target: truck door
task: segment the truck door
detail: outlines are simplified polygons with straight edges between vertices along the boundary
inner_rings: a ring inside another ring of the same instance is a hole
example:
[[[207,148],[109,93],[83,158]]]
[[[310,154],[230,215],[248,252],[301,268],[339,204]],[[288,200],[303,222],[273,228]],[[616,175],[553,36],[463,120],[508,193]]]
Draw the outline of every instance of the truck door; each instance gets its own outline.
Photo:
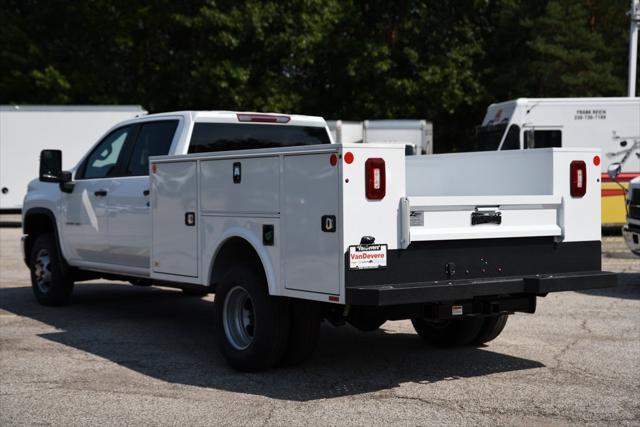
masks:
[[[149,261],[151,241],[151,231],[149,167],[149,156],[168,155],[179,121],[177,120],[164,120],[142,123],[137,130],[135,139],[129,145],[122,169],[122,176],[114,178],[113,188],[109,197],[109,244],[108,257],[110,263],[132,267],[149,268]]]
[[[108,134],[92,151],[76,172],[74,189],[70,194],[63,194],[61,204],[63,223],[62,243],[72,259],[89,262],[104,263],[104,253],[108,250],[108,199],[113,188],[113,177],[117,172],[118,161],[123,157],[125,144],[131,137],[133,126],[125,126],[117,129]]]

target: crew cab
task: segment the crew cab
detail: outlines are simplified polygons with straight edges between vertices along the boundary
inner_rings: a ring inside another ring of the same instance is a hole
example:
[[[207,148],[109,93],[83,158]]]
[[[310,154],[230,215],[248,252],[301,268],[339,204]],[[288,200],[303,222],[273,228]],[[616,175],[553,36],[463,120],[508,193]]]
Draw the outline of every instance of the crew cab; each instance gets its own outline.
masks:
[[[405,157],[404,146],[379,144],[335,144],[322,117],[237,112],[179,112],[148,115],[123,122],[107,132],[71,171],[61,171],[61,151],[42,151],[39,179],[30,182],[23,209],[25,263],[30,267],[34,295],[44,306],[68,303],[75,282],[101,277],[128,281],[135,285],[160,285],[180,288],[190,294],[215,293],[215,326],[221,353],[234,368],[249,371],[299,363],[312,355],[323,319],[337,326],[348,323],[364,331],[375,330],[388,320],[410,319],[421,339],[434,346],[481,345],[499,336],[512,312],[534,313],[537,299],[552,292],[615,286],[616,274],[601,271],[599,155],[598,149],[556,148]]]

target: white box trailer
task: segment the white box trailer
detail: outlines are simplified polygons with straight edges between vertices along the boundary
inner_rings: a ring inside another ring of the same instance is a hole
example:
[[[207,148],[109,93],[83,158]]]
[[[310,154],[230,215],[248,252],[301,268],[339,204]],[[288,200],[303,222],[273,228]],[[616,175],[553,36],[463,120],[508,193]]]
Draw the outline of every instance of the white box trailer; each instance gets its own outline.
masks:
[[[363,124],[363,139],[365,143],[380,143],[399,144],[405,146],[405,153],[408,155],[433,154],[433,127],[432,123],[425,120],[366,120]]]
[[[363,122],[358,121],[331,120],[327,122],[332,138],[335,143],[359,143],[363,142]]]
[[[583,147],[601,149],[603,156],[600,164],[602,184],[602,225],[622,225],[625,221],[624,190],[609,178],[606,172],[609,165],[614,162],[619,161],[630,148],[634,151],[623,166],[622,173],[618,178],[626,187],[631,179],[640,175],[640,158],[634,153],[640,153],[640,98],[613,97],[609,98],[522,98],[490,105],[478,130],[478,150],[508,150],[556,147],[572,148]]]
[[[376,143],[399,144],[404,146],[406,155],[433,154],[433,124],[425,120],[366,120],[362,122],[337,120],[327,121],[333,140],[337,143]]]
[[[4,212],[19,211],[22,207],[23,199],[27,191],[27,185],[33,177],[33,172],[37,167],[41,150],[45,148],[63,149],[65,153],[64,168],[71,169],[86,152],[88,148],[116,123],[146,113],[142,107],[133,105],[111,106],[49,106],[3,105],[0,108],[0,211]]]

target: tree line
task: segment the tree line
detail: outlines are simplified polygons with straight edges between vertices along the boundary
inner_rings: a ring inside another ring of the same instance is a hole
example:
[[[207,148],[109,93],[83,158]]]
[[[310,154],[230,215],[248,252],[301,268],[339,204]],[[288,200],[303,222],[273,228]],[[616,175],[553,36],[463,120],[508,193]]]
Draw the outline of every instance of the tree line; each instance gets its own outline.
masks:
[[[629,4],[628,0],[439,0],[435,1],[272,0],[152,0],[145,2],[118,0],[0,0],[0,103],[59,104],[141,104],[151,112],[187,109],[217,109],[271,111],[317,115],[330,119],[420,118],[434,121],[436,152],[468,149],[475,128],[489,103],[520,97],[621,96],[626,94]]]

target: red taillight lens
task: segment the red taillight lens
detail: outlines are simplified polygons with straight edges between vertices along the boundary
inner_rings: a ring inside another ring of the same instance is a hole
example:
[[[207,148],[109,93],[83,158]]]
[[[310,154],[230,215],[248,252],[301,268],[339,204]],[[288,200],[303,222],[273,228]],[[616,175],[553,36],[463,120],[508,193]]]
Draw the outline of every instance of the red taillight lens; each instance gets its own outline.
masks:
[[[385,161],[381,158],[369,158],[365,163],[365,168],[366,198],[372,200],[379,200],[383,199],[386,193],[386,178]]]
[[[583,197],[586,193],[587,183],[587,178],[586,163],[583,161],[572,161],[570,165],[570,193],[572,197],[579,198]]]

